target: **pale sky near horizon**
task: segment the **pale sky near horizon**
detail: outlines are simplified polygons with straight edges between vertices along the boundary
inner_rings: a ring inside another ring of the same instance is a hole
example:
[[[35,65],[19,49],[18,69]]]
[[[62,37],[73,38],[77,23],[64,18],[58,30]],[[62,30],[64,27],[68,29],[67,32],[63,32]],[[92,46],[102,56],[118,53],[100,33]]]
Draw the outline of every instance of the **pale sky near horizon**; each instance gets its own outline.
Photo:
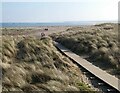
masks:
[[[65,2],[62,0],[58,0],[55,3],[54,1],[56,0],[46,0],[43,2],[42,2],[43,0],[31,0],[31,2],[30,2],[27,0],[22,1],[16,0],[2,0],[2,6],[0,3],[0,22],[56,22],[73,21],[95,21],[112,20],[118,20],[118,1],[120,0],[83,0],[85,1],[79,0],[69,0],[72,2],[68,2],[68,0]],[[1,16],[2,14],[2,18]]]

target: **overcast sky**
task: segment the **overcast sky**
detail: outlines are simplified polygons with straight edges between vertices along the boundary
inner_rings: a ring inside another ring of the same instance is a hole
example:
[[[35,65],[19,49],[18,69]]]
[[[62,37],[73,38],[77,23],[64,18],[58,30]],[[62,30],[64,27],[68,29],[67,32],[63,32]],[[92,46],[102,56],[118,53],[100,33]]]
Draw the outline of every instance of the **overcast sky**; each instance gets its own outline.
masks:
[[[31,0],[31,2],[27,0],[6,0],[2,0],[1,6],[0,4],[0,22],[56,22],[73,21],[95,21],[112,20],[118,20],[118,1],[120,0],[66,0],[66,3],[65,0],[56,0],[58,1],[52,0],[34,0],[34,2]],[[47,2],[48,1],[50,2]]]

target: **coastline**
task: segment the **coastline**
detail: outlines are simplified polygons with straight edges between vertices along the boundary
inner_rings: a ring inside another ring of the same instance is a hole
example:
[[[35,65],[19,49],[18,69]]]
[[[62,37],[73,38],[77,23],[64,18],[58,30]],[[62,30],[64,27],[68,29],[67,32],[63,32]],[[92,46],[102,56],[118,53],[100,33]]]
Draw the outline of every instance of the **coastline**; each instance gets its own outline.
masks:
[[[4,28],[8,28],[13,27],[11,28],[22,27],[51,27],[49,26],[53,27],[62,26],[60,27],[65,26],[83,26],[92,25],[106,23],[118,23],[118,21],[69,21],[67,22],[52,22],[40,23],[36,23],[38,22],[34,23],[28,22],[29,23],[23,22],[24,23],[20,22],[22,23],[17,22],[19,23],[12,22],[14,23],[9,22],[11,23],[0,23],[0,29],[1,27]]]

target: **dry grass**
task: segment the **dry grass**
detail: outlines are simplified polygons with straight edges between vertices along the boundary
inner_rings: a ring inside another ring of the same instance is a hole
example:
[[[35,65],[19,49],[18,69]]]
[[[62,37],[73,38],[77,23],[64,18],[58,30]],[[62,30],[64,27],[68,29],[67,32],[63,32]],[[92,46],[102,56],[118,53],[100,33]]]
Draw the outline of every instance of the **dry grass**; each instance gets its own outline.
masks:
[[[53,46],[52,41],[52,39],[48,37],[47,38],[39,39],[38,39],[34,37],[25,37],[19,36],[17,37],[3,36],[2,43],[3,41],[2,48],[2,62],[1,66],[3,70],[2,72],[3,82],[3,91],[45,91],[49,92],[58,91],[63,91],[67,90],[68,91],[72,89],[75,90],[80,91],[80,89],[76,83],[79,82],[81,82],[81,74],[79,68],[75,65],[67,58],[57,51],[57,49]]]

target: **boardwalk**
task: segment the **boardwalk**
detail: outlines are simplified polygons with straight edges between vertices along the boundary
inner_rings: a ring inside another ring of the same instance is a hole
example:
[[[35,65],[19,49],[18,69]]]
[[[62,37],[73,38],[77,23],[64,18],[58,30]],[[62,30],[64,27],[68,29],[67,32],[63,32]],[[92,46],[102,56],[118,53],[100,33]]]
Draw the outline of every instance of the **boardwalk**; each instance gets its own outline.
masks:
[[[75,61],[75,62],[83,67],[97,77],[103,81],[117,90],[120,91],[120,80],[113,76],[104,71],[97,67],[91,64],[91,63],[77,55],[66,48],[59,44],[60,43],[55,42],[55,46],[62,52],[67,56]]]

